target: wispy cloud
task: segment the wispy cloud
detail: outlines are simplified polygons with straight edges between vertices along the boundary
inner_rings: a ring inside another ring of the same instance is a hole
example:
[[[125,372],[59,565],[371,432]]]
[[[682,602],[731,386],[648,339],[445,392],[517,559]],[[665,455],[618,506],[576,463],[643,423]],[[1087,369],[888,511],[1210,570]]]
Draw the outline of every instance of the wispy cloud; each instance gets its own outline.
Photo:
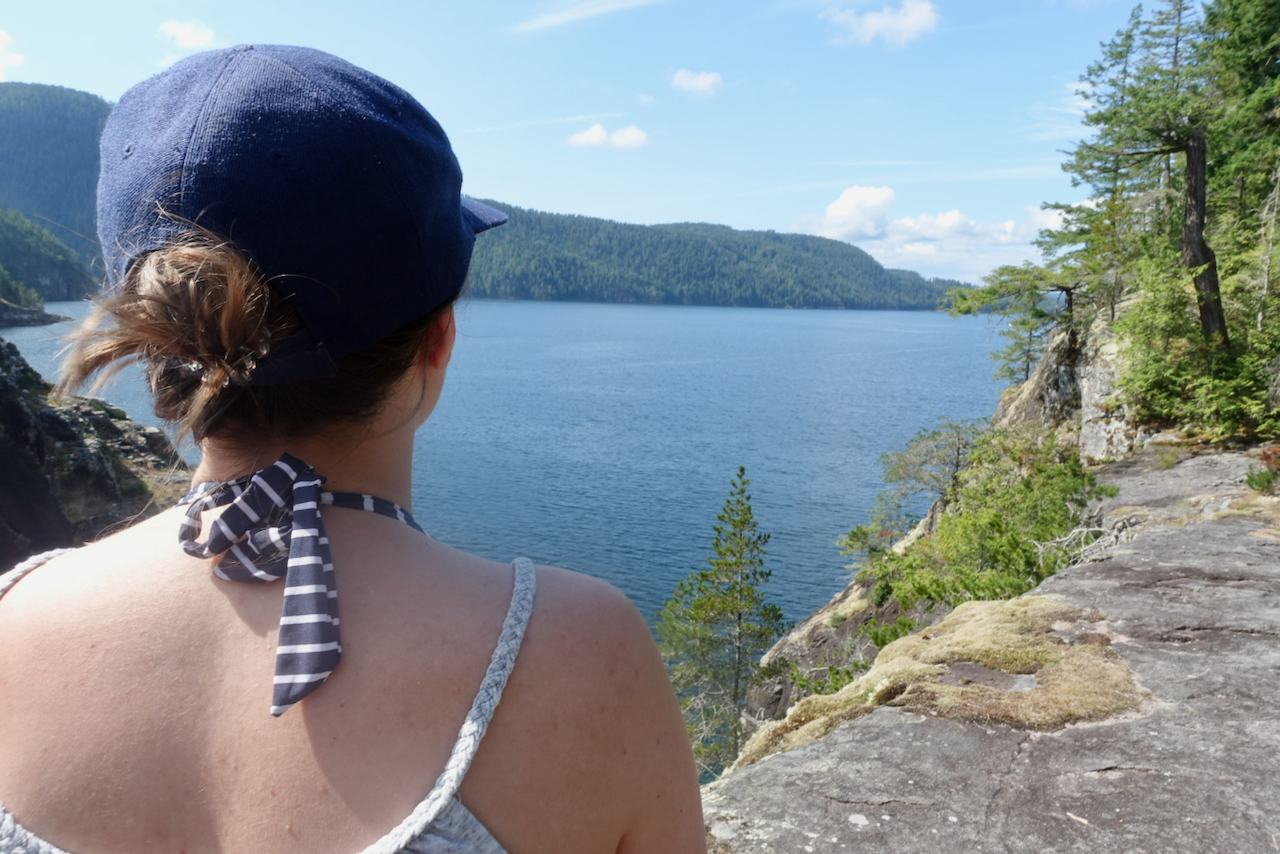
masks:
[[[577,123],[605,118],[614,118],[624,116],[624,112],[603,113],[562,117],[547,119],[532,120],[497,126],[466,129],[460,132],[467,133],[480,133],[513,130],[541,126],[558,124]]]
[[[636,125],[630,125],[609,133],[602,124],[597,123],[586,129],[568,137],[566,143],[573,147],[600,147],[626,149],[634,149],[642,147],[648,143],[648,135]]]
[[[663,2],[663,0],[582,0],[568,5],[562,4],[560,8],[543,14],[517,24],[514,29],[518,32],[529,32],[552,28],[586,19],[642,6]]]
[[[12,38],[4,31],[0,29],[0,82],[5,82],[5,69],[8,67],[16,67],[22,64],[25,58],[23,55],[9,52],[8,47],[12,42]]]
[[[857,244],[886,266],[922,270],[931,275],[941,275],[976,281],[997,266],[1035,258],[1039,254],[1031,243],[1040,230],[1060,225],[1061,214],[1056,211],[1046,211],[1034,206],[1025,207],[1021,219],[998,222],[975,221],[955,208],[946,212],[890,219],[889,212],[896,197],[891,187],[848,187],[828,208],[823,216],[805,216],[791,226],[793,230]]]
[[[856,166],[860,167],[877,166],[910,166],[933,165],[934,161],[834,161],[832,162],[822,162],[816,163],[813,165],[834,166]]]
[[[693,72],[682,68],[673,75],[672,84],[675,88],[687,93],[700,96],[711,96],[724,85],[722,76],[716,72]]]
[[[656,103],[656,97],[651,95],[641,93],[637,95],[638,102],[643,104],[650,105]]]
[[[213,47],[215,43],[215,32],[206,24],[198,20],[180,21],[173,18],[163,22],[157,29],[157,37],[169,41],[173,49],[158,63],[163,67],[167,67],[188,54]]]
[[[866,45],[878,38],[895,45],[902,46],[924,34],[935,30],[939,19],[937,8],[930,0],[903,0],[898,7],[886,6],[880,10],[862,13],[834,7],[822,14],[840,29],[834,40],[841,45],[856,42]]]
[[[1093,129],[1085,127],[1082,123],[1083,118],[1091,106],[1088,88],[1080,82],[1063,83],[1063,88],[1050,104],[1038,103],[1031,110],[1036,119],[1026,128],[1024,139],[1028,141],[1074,141],[1094,133]]]

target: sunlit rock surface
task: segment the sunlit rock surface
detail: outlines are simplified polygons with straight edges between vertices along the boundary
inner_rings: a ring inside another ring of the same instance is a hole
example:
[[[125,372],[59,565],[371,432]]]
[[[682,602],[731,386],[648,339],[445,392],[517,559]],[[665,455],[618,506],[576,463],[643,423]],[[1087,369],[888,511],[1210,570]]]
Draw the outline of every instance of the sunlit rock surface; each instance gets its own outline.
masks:
[[[1143,695],[1135,708],[1105,719],[1043,730],[970,719],[923,705],[907,708],[882,705],[805,746],[768,756],[703,788],[709,847],[718,852],[1118,852],[1274,852],[1280,838],[1280,587],[1280,499],[1257,496],[1242,482],[1257,453],[1221,453],[1153,444],[1151,450],[1104,469],[1102,479],[1121,488],[1103,507],[1117,542],[1048,580],[1033,595],[1059,600],[1089,618],[1048,630],[1065,647],[1099,643],[1124,663]],[[1026,685],[963,669],[953,681],[987,679],[989,690],[1026,692]]]

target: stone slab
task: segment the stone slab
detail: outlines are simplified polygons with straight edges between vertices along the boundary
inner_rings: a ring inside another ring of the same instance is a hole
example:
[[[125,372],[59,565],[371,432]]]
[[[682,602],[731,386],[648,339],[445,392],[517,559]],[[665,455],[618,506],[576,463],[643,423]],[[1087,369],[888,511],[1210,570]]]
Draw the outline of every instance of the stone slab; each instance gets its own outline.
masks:
[[[882,708],[806,747],[769,757],[704,788],[704,811],[718,852],[834,852],[863,849],[881,854],[939,852],[1087,852],[1091,854],[1280,852],[1280,545],[1262,519],[1220,514],[1249,497],[1242,480],[1253,460],[1241,453],[1191,457],[1166,470],[1141,458],[1115,466],[1105,478],[1121,488],[1106,504],[1111,525],[1133,512],[1146,515],[1136,534],[1097,556],[1101,559],[1064,570],[1035,591],[1105,615],[1092,631],[1105,635],[1150,695],[1140,710],[1117,718],[1043,733],[988,726]]]

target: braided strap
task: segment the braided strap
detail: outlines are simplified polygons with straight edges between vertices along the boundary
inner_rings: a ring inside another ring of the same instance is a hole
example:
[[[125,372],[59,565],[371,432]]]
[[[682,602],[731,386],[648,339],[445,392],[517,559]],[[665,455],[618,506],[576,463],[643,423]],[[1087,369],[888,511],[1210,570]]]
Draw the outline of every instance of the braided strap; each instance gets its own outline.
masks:
[[[423,833],[447,806],[455,795],[473,759],[495,711],[517,657],[532,611],[537,575],[532,561],[525,557],[514,560],[515,579],[512,600],[496,647],[478,693],[460,731],[448,761],[430,793],[400,825],[361,854],[388,854],[401,851],[414,839]]]

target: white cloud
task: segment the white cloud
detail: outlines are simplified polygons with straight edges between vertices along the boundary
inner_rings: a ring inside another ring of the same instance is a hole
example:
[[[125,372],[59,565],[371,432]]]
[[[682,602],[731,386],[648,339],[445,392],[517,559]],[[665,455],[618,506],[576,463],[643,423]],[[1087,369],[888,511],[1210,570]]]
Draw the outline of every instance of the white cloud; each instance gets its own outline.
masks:
[[[807,216],[791,227],[798,230],[824,237],[851,242],[858,238],[877,237],[884,233],[888,211],[894,200],[894,191],[888,187],[869,187],[853,186],[845,190],[838,199],[827,207],[825,217]]]
[[[879,11],[860,13],[851,10],[832,8],[822,15],[834,22],[842,31],[836,35],[836,42],[844,44],[856,42],[866,45],[878,37],[889,43],[901,46],[936,28],[938,20],[937,6],[927,0],[902,0],[900,7],[885,6]]]
[[[648,134],[633,124],[609,133],[602,124],[597,123],[586,129],[568,137],[567,144],[573,147],[602,147],[626,149],[634,149],[642,147],[648,143]]]
[[[568,5],[561,4],[561,8],[535,17],[516,25],[514,29],[518,32],[535,31],[555,27],[589,18],[637,7],[663,2],[663,0],[582,0]]]
[[[214,32],[210,27],[202,22],[193,20],[189,21],[179,21],[175,19],[171,19],[162,23],[158,29],[158,35],[173,42],[176,47],[183,50],[198,50],[209,47],[214,41]]]
[[[651,95],[641,93],[637,95],[638,102],[647,105],[656,103],[656,97]]]
[[[672,85],[676,88],[687,93],[702,96],[711,96],[724,85],[722,76],[716,72],[692,72],[684,68],[675,73],[672,79]]]
[[[926,275],[950,277],[975,282],[999,265],[1038,259],[1039,253],[1030,243],[1042,229],[1057,227],[1061,222],[1061,212],[1032,206],[1024,207],[1021,219],[998,222],[977,222],[956,209],[940,213],[889,219],[889,210],[894,200],[894,191],[888,187],[855,187],[847,188],[827,209],[825,216],[805,216],[791,226],[792,230],[854,243],[887,267],[917,270]]]
[[[22,64],[24,60],[24,55],[9,52],[8,47],[12,42],[12,38],[4,31],[0,29],[0,82],[5,82],[5,67],[16,67]]]
[[[214,31],[207,25],[197,20],[183,21],[171,19],[162,23],[157,30],[157,37],[170,41],[177,51],[166,54],[159,64],[162,67],[167,67],[190,53],[214,46],[215,36]]]

